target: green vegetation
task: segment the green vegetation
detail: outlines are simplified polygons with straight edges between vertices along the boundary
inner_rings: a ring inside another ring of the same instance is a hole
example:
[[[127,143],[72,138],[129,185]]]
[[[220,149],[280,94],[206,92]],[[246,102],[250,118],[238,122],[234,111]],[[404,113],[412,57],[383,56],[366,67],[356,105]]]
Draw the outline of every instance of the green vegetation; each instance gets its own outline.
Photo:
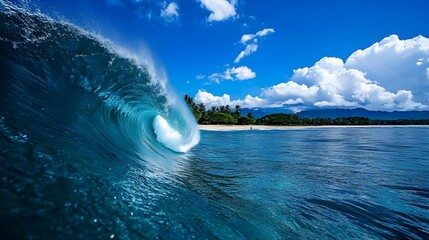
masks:
[[[429,125],[429,119],[423,120],[408,120],[404,119],[398,120],[374,120],[364,117],[352,117],[331,119],[329,118],[299,118],[299,116],[295,114],[289,114],[279,113],[267,115],[258,119],[257,119],[250,113],[245,116],[241,116],[241,107],[237,104],[233,110],[229,105],[216,107],[206,110],[204,103],[196,104],[189,95],[185,95],[185,100],[199,124],[222,124],[253,125],[251,124],[264,125],[291,126],[311,126],[334,125]]]
[[[213,124],[235,124],[238,122],[236,118],[229,114],[221,112],[215,112],[208,116],[210,117],[205,120]]]
[[[261,118],[257,119],[256,123],[258,124],[265,125],[299,125],[299,117],[295,114],[288,114],[276,113],[278,114],[273,114],[265,116]]]
[[[240,125],[250,125],[255,124],[256,120],[252,115],[252,114],[249,113],[248,116],[244,116],[239,118],[237,124]]]
[[[241,116],[241,109],[239,105],[237,105],[232,110],[229,105],[217,107],[213,107],[207,111],[203,103],[197,104],[193,101],[193,98],[188,95],[185,95],[185,100],[187,104],[191,110],[199,124],[238,124],[243,125],[254,124],[256,121],[256,117],[255,119],[251,113],[246,116]]]

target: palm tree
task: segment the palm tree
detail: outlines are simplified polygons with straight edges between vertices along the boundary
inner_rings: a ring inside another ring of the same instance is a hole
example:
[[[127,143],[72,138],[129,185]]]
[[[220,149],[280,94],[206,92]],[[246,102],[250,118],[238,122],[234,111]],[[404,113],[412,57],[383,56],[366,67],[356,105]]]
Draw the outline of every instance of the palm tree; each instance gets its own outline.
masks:
[[[229,114],[231,114],[231,109],[229,105],[227,105],[226,104],[224,113]]]
[[[235,108],[233,115],[234,117],[238,119],[239,118],[241,117],[241,112],[240,111],[241,107],[238,105],[236,105]]]
[[[193,104],[193,100],[192,97],[191,97],[187,94],[185,94],[184,98],[187,104],[190,106]]]
[[[223,113],[225,112],[225,106],[223,105],[219,107],[219,111]]]
[[[200,103],[199,105],[198,103],[198,110],[201,112],[205,112],[206,108],[205,110],[205,106],[204,103]]]

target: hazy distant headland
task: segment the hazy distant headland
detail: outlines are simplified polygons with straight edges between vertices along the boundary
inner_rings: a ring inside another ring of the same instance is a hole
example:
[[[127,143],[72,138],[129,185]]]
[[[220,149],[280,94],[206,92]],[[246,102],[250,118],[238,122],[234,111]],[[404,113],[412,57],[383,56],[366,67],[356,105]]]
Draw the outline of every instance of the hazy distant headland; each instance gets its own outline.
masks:
[[[215,124],[234,125],[261,125],[284,126],[302,126],[347,125],[429,125],[429,111],[396,111],[392,112],[378,111],[370,111],[362,108],[352,109],[338,109],[312,110],[304,111],[297,113],[289,113],[285,110],[272,108],[268,109],[243,109],[238,105],[232,108],[228,105],[213,107],[207,110],[203,103],[197,104],[189,95],[185,95],[185,100],[199,124],[211,125]]]

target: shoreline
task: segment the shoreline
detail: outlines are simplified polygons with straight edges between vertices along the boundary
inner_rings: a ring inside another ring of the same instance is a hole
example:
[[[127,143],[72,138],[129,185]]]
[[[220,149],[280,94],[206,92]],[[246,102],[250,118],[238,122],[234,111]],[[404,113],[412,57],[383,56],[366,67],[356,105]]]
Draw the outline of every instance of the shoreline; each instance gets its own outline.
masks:
[[[311,126],[280,126],[258,125],[202,125],[198,125],[200,131],[240,131],[263,130],[299,130],[310,129],[333,128],[375,128],[408,127],[429,127],[429,125],[333,125]]]

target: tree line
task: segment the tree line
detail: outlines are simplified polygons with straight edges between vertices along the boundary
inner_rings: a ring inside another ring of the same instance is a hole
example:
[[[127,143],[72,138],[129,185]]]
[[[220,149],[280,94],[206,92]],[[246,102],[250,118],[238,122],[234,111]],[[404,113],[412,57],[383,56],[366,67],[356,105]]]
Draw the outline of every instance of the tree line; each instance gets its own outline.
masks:
[[[429,125],[429,119],[421,120],[399,119],[401,120],[375,120],[364,117],[349,117],[330,119],[332,118],[301,118],[296,114],[291,114],[279,113],[267,115],[260,118],[255,118],[250,112],[245,116],[241,116],[241,107],[238,105],[232,108],[228,105],[216,107],[212,106],[208,111],[203,103],[197,104],[194,102],[193,98],[188,95],[185,95],[185,100],[199,124],[226,124],[249,125],[253,124],[262,125],[293,126],[310,126],[333,125]]]
[[[227,105],[216,107],[214,106],[207,110],[203,103],[197,104],[194,102],[193,98],[188,95],[185,95],[184,99],[194,115],[196,119],[199,124],[233,124],[244,125],[255,124],[257,119],[250,113],[245,116],[241,116],[241,108],[238,104],[233,109],[231,106]]]

